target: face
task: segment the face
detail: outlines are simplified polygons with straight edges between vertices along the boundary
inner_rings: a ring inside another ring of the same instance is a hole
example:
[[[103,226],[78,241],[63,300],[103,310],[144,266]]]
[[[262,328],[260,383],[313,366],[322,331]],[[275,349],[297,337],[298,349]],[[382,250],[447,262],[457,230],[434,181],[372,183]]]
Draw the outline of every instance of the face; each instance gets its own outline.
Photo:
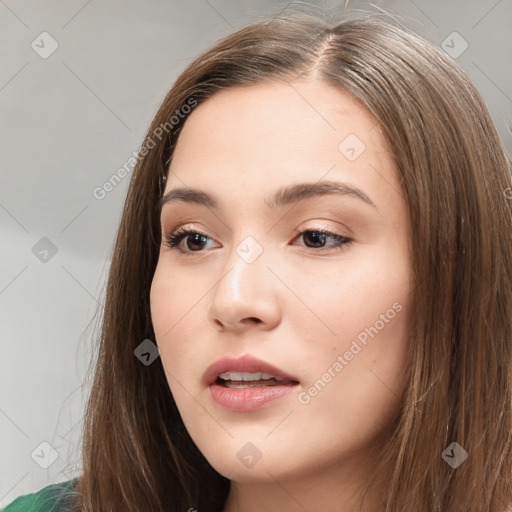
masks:
[[[151,289],[151,314],[162,363],[181,417],[196,445],[219,473],[239,482],[308,477],[348,465],[355,471],[383,441],[400,404],[412,308],[409,253],[410,228],[405,202],[389,151],[375,117],[346,92],[318,81],[297,81],[292,84],[273,83],[230,88],[217,93],[193,111],[181,132],[169,170],[161,216],[162,243]]]

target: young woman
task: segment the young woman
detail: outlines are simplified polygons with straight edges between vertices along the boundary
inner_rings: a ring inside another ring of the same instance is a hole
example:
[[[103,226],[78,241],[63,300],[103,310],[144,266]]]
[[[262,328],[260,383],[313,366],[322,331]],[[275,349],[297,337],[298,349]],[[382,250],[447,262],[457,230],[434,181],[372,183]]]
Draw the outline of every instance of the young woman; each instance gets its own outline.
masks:
[[[19,499],[5,510],[13,512],[34,499],[35,510],[128,511],[220,511],[503,512],[512,510],[512,380],[512,214],[510,165],[482,98],[464,72],[436,46],[376,16],[344,21],[332,27],[319,18],[299,14],[268,19],[239,30],[198,58],[180,75],[162,104],[144,140],[131,181],[111,265],[95,379],[86,414],[83,437],[83,476]]]

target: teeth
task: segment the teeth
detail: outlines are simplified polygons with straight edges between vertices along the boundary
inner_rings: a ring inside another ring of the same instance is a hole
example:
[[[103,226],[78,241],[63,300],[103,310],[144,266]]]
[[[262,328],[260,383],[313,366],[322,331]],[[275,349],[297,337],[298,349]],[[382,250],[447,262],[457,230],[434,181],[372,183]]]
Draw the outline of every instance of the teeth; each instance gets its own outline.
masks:
[[[227,381],[222,385],[228,388],[235,388],[237,389],[244,388],[265,387],[278,385],[278,382],[274,380],[261,380],[259,381]]]
[[[278,381],[284,380],[282,378],[269,374],[261,372],[250,373],[248,372],[226,372],[219,375],[220,379],[224,380],[235,381],[256,381],[274,379]]]

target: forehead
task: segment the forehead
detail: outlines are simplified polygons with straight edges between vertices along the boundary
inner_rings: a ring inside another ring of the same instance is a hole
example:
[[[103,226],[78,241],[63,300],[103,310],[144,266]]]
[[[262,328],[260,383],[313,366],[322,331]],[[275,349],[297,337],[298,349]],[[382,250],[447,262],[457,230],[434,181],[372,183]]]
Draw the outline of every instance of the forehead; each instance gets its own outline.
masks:
[[[297,181],[343,180],[371,189],[392,188],[386,193],[396,193],[400,189],[386,142],[381,133],[378,121],[362,103],[343,90],[319,81],[310,80],[289,83],[281,82],[232,87],[218,92],[201,104],[191,113],[182,130],[172,159],[166,191],[176,186],[202,186],[210,189],[247,195],[261,193],[266,196],[279,187]]]

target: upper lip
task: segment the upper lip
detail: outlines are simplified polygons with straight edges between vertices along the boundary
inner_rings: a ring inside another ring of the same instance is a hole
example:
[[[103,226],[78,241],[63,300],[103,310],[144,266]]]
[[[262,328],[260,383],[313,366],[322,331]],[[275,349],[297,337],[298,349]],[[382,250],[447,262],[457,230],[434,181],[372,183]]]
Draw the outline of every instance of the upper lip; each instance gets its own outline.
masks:
[[[260,372],[269,374],[290,381],[298,382],[298,379],[288,374],[282,370],[270,364],[251,355],[246,355],[237,358],[229,357],[224,357],[218,360],[208,367],[204,375],[204,381],[206,385],[210,385],[214,383],[221,373],[230,372],[248,372],[253,373]]]

